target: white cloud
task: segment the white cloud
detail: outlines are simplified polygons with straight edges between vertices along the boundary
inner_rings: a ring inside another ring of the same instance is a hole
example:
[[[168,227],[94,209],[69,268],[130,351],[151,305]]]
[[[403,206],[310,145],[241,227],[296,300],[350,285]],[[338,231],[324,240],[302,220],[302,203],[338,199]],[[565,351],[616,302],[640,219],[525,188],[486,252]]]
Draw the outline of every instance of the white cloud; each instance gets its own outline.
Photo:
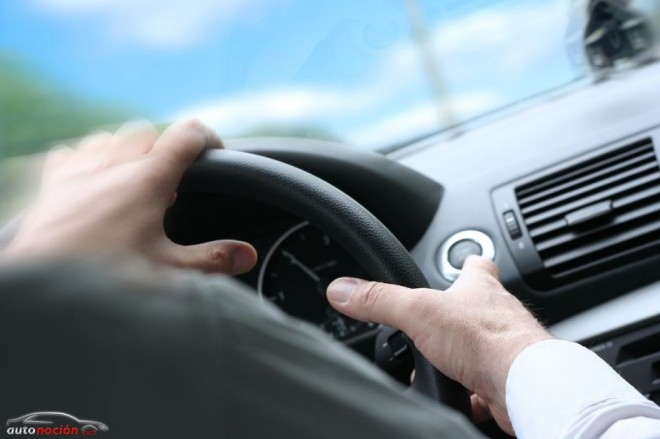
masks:
[[[531,4],[523,4],[507,7],[498,7],[496,3],[462,19],[446,23],[440,23],[433,32],[439,59],[449,80],[458,83],[484,75],[484,71],[491,75],[506,75],[512,77],[519,77],[542,65],[557,64],[567,57],[564,38],[569,18],[569,0],[553,0]]]
[[[181,117],[198,117],[215,127],[222,134],[230,136],[255,126],[277,124],[285,126],[309,123],[340,130],[339,135],[354,144],[371,148],[402,141],[436,130],[441,126],[440,109],[431,98],[399,108],[395,102],[412,92],[430,92],[421,68],[418,49],[411,41],[395,44],[374,71],[369,81],[348,86],[265,89],[248,94],[204,102],[184,110],[177,115]],[[523,80],[539,87],[537,77],[565,60],[564,35],[568,17],[568,0],[554,0],[531,5],[499,7],[493,6],[456,20],[440,23],[432,30],[442,75],[446,79],[451,95],[450,108],[455,118],[462,121],[507,104],[520,97],[510,93],[527,93]]]
[[[102,31],[115,40],[139,44],[161,49],[175,49],[184,48],[202,41],[211,31],[241,20],[251,20],[266,8],[272,8],[277,1],[264,2],[256,0],[78,0],[33,0],[34,5],[43,12],[68,18],[82,17],[98,20]]]
[[[419,73],[418,61],[410,51],[406,49],[406,44],[400,43],[385,57],[373,78],[367,83],[356,84],[349,87],[332,86],[295,87],[267,89],[201,102],[184,109],[171,117],[172,120],[194,117],[203,121],[225,136],[235,136],[257,126],[290,126],[310,124],[323,127],[328,120],[332,124],[339,119],[347,119],[361,114],[374,112],[376,108],[409,88],[413,84],[421,82],[422,78]],[[340,136],[352,141],[351,132],[340,132]]]
[[[280,125],[285,126],[305,124],[317,124],[326,118],[351,117],[369,108],[372,104],[374,97],[367,94],[353,94],[344,90],[316,87],[292,88],[277,90],[266,90],[199,104],[175,114],[173,120],[192,117],[198,118],[224,135],[229,136],[237,135],[251,128],[258,126]]]
[[[405,111],[351,133],[348,137],[348,141],[353,144],[373,149],[380,146],[396,144],[433,131],[442,123],[440,115],[442,111],[438,105],[430,102]],[[502,97],[488,91],[476,91],[453,97],[452,102],[452,110],[459,120],[465,120],[495,108],[501,102]]]
[[[354,117],[375,104],[373,97],[360,98],[358,94],[322,88],[272,90],[255,93],[195,106],[175,115],[173,119],[196,117],[215,129],[223,136],[232,137],[258,126],[267,126],[276,125],[285,126],[310,124],[314,125],[327,118]],[[380,146],[404,141],[437,128],[440,123],[440,108],[431,101],[373,123],[347,132],[340,133],[349,143],[367,148],[376,148]],[[452,101],[452,108],[456,116],[461,120],[468,119],[496,107],[501,101],[501,96],[487,91],[476,91],[457,96]]]

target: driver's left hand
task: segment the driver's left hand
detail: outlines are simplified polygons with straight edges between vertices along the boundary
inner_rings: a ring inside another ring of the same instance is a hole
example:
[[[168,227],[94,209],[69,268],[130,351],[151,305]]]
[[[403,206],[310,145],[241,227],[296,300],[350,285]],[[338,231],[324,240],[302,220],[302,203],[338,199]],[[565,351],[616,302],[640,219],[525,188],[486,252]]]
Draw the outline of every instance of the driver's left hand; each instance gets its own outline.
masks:
[[[189,246],[178,246],[165,236],[163,221],[165,212],[175,199],[175,193],[184,171],[205,148],[222,148],[222,142],[213,131],[194,119],[173,125],[160,134],[150,122],[140,121],[125,124],[114,135],[106,132],[96,134],[83,139],[77,148],[60,147],[49,153],[45,163],[40,194],[22,222],[15,236],[4,252],[3,257],[12,259],[25,257],[63,255],[85,255],[92,253],[115,251],[132,251],[157,262],[215,273],[237,274],[249,271],[256,263],[256,251],[251,245],[238,241],[224,240]]]

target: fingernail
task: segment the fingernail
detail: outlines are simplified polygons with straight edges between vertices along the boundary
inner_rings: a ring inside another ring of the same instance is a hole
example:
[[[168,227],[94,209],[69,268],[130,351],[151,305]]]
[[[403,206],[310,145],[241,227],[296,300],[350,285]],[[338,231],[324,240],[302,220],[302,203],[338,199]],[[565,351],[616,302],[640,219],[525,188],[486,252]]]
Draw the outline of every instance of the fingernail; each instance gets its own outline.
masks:
[[[246,246],[242,246],[235,249],[232,255],[232,274],[239,274],[244,273],[252,269],[255,263],[255,257],[254,250],[250,247]]]
[[[339,278],[334,281],[328,286],[327,291],[327,295],[329,300],[338,304],[344,304],[348,302],[356,289],[358,282],[355,278]]]

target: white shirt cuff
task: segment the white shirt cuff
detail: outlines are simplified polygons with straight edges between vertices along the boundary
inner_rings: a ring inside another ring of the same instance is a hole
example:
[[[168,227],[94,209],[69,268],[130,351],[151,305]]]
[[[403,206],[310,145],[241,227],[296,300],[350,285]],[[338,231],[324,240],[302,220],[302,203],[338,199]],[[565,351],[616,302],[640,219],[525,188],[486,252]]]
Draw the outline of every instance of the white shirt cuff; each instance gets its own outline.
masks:
[[[660,408],[645,398],[593,352],[575,343],[559,340],[546,340],[534,344],[519,354],[509,372],[506,385],[506,404],[513,427],[519,438],[568,438],[601,437],[623,419],[629,424],[632,418],[638,419],[637,423],[643,430],[629,437],[660,437]],[[646,428],[652,428],[659,436],[647,436],[644,432],[651,432]]]

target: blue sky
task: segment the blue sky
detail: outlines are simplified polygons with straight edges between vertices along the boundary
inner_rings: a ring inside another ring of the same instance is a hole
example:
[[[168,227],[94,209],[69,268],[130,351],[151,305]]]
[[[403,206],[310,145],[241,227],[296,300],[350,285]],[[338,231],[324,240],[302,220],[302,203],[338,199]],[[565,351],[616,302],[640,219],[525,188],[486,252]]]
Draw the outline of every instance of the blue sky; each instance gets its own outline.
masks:
[[[135,110],[136,115],[165,121],[188,116],[200,117],[229,137],[261,125],[318,126],[334,133],[352,143],[369,148],[401,141],[441,127],[437,103],[420,60],[419,48],[414,44],[404,0],[183,0],[25,0],[0,2],[0,50],[16,54],[52,80],[89,99],[118,104]],[[580,72],[567,60],[564,42],[570,0],[444,0],[417,0],[434,43],[433,51],[450,97],[447,101],[457,120],[463,120],[570,81]]]

